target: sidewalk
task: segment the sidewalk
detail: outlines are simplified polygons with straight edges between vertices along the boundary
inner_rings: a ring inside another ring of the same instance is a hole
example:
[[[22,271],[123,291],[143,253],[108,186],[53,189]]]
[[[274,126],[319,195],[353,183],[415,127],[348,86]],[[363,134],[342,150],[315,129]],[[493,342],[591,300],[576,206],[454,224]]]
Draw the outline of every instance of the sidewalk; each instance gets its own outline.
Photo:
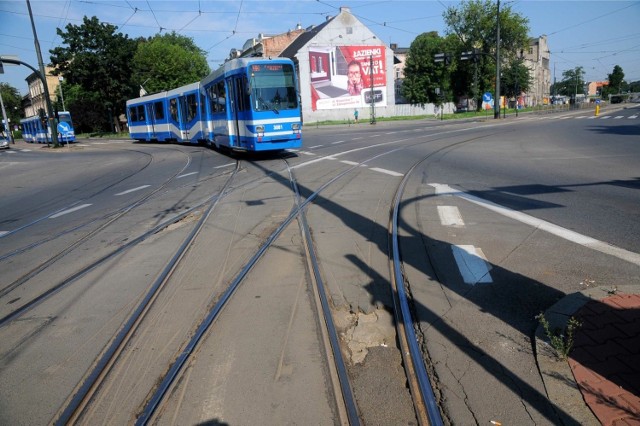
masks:
[[[607,426],[640,425],[640,289],[636,286],[621,286],[616,289],[601,287],[590,289],[565,297],[544,313],[552,329],[564,329],[567,320],[572,316],[582,323],[575,334],[575,342],[567,363],[557,358],[540,326],[536,332],[536,355],[539,367],[549,398],[555,405],[564,424],[601,425]]]

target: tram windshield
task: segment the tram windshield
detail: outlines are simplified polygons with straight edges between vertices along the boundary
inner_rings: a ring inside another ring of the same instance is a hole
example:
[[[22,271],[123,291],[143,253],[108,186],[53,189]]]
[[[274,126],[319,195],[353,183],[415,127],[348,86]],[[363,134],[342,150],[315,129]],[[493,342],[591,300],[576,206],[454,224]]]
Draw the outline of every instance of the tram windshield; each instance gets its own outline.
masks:
[[[281,110],[294,109],[298,108],[298,102],[295,85],[294,73],[292,65],[288,64],[250,64],[251,79],[250,82],[253,108],[257,111],[272,111],[277,113]]]
[[[59,122],[63,122],[72,123],[72,121],[70,115],[65,113],[60,113],[59,116]]]

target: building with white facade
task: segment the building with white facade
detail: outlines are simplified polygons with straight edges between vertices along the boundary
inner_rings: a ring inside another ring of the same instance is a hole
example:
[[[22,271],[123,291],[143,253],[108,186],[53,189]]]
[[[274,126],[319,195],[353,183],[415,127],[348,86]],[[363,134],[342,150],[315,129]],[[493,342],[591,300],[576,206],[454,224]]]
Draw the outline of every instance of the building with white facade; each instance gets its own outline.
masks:
[[[298,28],[277,36],[259,37],[236,56],[279,56],[291,58],[294,62],[298,73],[302,112],[305,121],[343,120],[354,117],[354,111],[358,110],[360,119],[367,120],[373,115],[378,116],[395,116],[395,91],[393,67],[394,61],[393,51],[362,23],[350,13],[350,9],[342,6],[338,15],[328,18],[322,24],[302,30]]]

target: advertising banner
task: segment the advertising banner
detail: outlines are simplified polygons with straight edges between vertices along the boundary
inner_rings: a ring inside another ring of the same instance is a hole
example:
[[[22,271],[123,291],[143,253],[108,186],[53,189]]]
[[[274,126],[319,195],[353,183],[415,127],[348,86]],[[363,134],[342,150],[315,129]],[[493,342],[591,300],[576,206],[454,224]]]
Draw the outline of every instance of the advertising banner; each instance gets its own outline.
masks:
[[[373,103],[377,106],[386,106],[386,69],[385,46],[314,46],[309,49],[310,75],[313,110],[344,108],[361,108],[368,107]]]

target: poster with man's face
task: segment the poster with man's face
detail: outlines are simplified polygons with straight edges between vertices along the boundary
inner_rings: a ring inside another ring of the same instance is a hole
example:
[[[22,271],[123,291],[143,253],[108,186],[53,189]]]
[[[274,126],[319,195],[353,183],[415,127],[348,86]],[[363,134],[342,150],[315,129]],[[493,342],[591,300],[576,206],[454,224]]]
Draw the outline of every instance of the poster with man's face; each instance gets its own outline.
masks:
[[[344,108],[361,108],[371,106],[372,102],[377,106],[386,106],[386,69],[385,46],[314,46],[309,49],[310,74],[313,110]]]

